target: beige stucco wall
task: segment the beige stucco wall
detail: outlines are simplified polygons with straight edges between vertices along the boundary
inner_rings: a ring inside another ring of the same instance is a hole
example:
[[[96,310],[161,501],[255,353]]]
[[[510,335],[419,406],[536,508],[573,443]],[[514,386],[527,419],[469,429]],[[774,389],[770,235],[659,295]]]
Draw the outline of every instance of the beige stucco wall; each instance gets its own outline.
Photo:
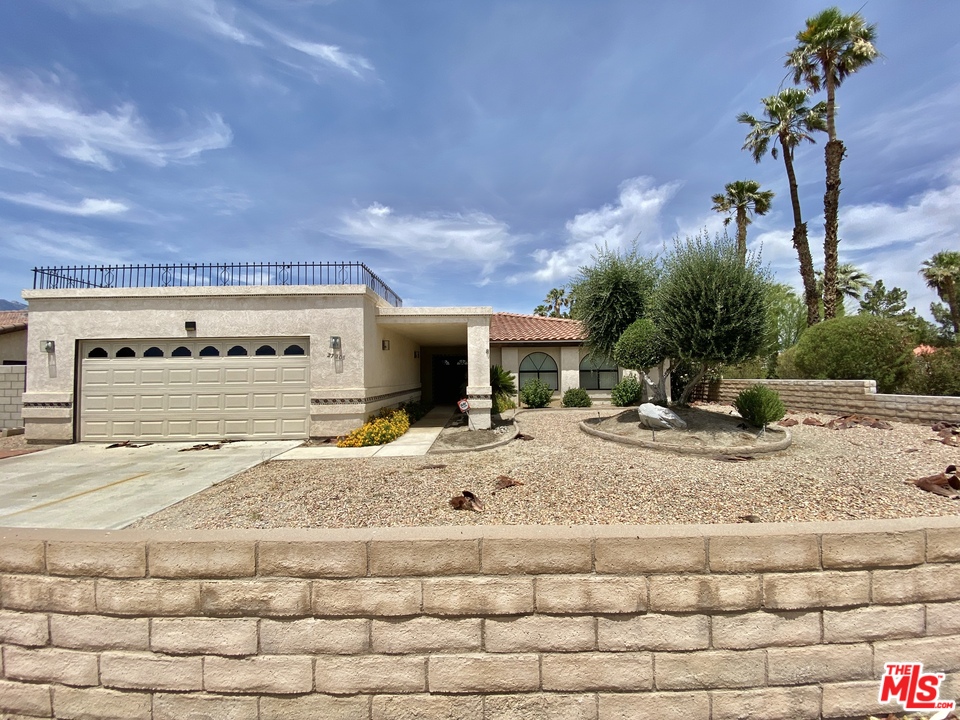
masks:
[[[0,366],[5,362],[14,361],[22,362],[27,360],[27,329],[22,329],[17,331],[9,332],[0,334]]]
[[[368,383],[366,356],[374,343],[380,353],[380,335],[363,333],[375,323],[375,309],[382,300],[364,286],[321,286],[311,287],[172,288],[28,291],[23,294],[30,304],[31,336],[39,341],[27,349],[28,375],[24,414],[29,440],[69,442],[73,436],[75,348],[78,340],[122,338],[198,338],[282,336],[309,337],[311,365],[311,436],[342,434],[359,425],[371,409],[370,396],[416,389],[419,384],[412,364],[371,366],[377,385]],[[329,337],[342,337],[342,358],[330,357]],[[51,355],[41,351],[39,339],[54,340],[57,349]],[[197,331],[185,331],[185,321],[196,321]],[[401,352],[410,341],[395,337]]]

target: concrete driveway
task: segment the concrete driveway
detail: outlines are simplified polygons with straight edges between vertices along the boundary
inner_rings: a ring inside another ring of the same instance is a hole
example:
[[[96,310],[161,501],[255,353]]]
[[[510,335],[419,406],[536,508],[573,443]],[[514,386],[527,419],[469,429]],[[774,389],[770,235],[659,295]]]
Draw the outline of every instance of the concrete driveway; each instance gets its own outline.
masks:
[[[39,452],[0,460],[0,526],[15,527],[118,529],[299,445],[301,441],[246,441],[225,444],[220,449],[178,452],[196,443],[159,443],[136,448],[124,447],[110,449],[104,444],[75,444],[52,448]]]

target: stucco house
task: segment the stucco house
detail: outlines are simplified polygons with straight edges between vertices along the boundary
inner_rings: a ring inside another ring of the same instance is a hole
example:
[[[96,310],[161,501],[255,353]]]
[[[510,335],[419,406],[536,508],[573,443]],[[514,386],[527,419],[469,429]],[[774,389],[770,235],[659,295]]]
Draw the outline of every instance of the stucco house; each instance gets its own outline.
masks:
[[[22,365],[26,364],[27,336],[27,312],[20,310],[0,311],[0,366]]]
[[[34,269],[34,288],[22,292],[29,305],[29,341],[24,344],[27,373],[22,412],[28,442],[59,443],[79,441],[253,439],[325,437],[345,434],[380,409],[421,398],[427,404],[453,404],[466,395],[475,427],[490,427],[491,393],[488,368],[497,363],[516,375],[519,385],[537,376],[559,392],[582,386],[595,396],[605,397],[624,372],[610,363],[596,362],[583,347],[584,331],[577,321],[495,312],[489,307],[403,307],[401,299],[364,264],[355,263],[233,264],[58,267]]]
[[[5,433],[22,427],[22,396],[25,384],[27,341],[27,313],[23,311],[0,311],[0,430]]]

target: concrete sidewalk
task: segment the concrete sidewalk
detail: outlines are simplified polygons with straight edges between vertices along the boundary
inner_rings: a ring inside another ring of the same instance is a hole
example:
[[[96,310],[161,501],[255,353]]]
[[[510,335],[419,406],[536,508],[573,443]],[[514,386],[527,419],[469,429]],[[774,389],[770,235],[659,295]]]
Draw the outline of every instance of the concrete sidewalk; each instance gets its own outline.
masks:
[[[396,440],[385,445],[354,448],[339,448],[333,445],[294,448],[272,459],[277,460],[347,459],[348,458],[425,456],[456,410],[450,406],[441,406],[434,408],[416,423],[402,436]]]

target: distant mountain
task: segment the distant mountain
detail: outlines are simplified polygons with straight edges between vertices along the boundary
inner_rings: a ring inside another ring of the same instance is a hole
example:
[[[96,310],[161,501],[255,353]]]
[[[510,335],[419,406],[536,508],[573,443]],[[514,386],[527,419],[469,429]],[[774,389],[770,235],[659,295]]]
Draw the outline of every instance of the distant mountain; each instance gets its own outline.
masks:
[[[0,299],[0,311],[21,310],[26,309],[27,305],[21,302],[4,300]]]

